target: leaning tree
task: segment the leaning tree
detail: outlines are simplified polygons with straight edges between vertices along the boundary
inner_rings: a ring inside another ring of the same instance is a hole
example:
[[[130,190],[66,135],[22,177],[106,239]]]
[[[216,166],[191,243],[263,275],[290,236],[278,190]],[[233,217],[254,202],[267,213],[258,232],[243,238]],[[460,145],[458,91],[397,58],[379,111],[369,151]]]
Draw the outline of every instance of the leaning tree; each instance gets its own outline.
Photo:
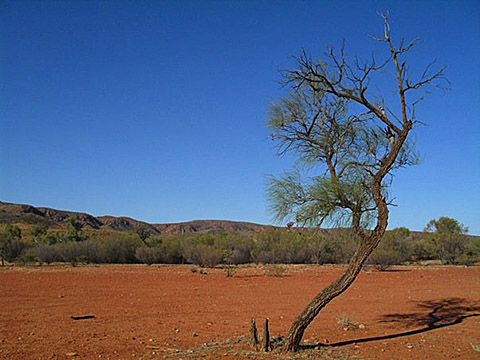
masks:
[[[411,132],[420,122],[416,115],[416,107],[424,97],[429,86],[439,87],[443,78],[444,68],[433,70],[434,62],[418,73],[410,72],[405,59],[406,54],[413,48],[418,39],[406,43],[402,40],[397,45],[392,39],[387,15],[383,15],[384,37],[372,39],[384,43],[386,50],[385,58],[380,62],[373,54],[367,61],[357,58],[349,59],[345,52],[345,42],[339,51],[329,48],[322,60],[314,60],[303,51],[296,59],[296,67],[284,72],[284,85],[290,90],[287,96],[271,105],[268,120],[272,138],[277,141],[279,155],[291,153],[297,156],[300,166],[278,178],[271,178],[268,191],[272,209],[279,220],[292,220],[296,223],[312,227],[319,226],[325,221],[347,221],[358,246],[343,275],[325,288],[312,300],[294,321],[284,342],[285,350],[297,351],[305,330],[319,313],[330,301],[344,292],[354,281],[368,257],[381,241],[387,227],[390,201],[388,190],[396,169],[416,164],[418,159],[411,140]],[[386,84],[394,84],[394,93],[380,89]]]

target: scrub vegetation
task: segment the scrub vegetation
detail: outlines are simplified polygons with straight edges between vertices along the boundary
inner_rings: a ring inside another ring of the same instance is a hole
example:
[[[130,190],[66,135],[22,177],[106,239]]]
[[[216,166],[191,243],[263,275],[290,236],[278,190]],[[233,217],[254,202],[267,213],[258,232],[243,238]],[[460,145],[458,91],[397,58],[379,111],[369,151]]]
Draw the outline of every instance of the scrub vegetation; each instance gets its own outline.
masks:
[[[130,264],[134,263],[153,264],[193,264],[203,267],[214,267],[221,264],[230,266],[249,263],[270,264],[346,264],[353,253],[357,244],[349,229],[321,230],[293,228],[271,228],[258,233],[238,232],[223,232],[208,234],[160,235],[146,236],[144,230],[131,233],[108,231],[83,230],[74,219],[67,219],[65,229],[50,229],[45,223],[21,228],[16,225],[6,224],[0,231],[0,253],[3,262],[31,263],[35,262],[49,264],[59,262],[64,262],[73,264],[88,263],[100,264],[105,263]],[[468,236],[466,227],[453,218],[442,217],[428,222],[423,233],[413,232],[403,227],[394,229],[385,233],[382,241],[368,259],[368,263],[375,266],[380,270],[385,270],[394,265],[436,260],[444,264],[471,265],[480,261],[480,237]]]

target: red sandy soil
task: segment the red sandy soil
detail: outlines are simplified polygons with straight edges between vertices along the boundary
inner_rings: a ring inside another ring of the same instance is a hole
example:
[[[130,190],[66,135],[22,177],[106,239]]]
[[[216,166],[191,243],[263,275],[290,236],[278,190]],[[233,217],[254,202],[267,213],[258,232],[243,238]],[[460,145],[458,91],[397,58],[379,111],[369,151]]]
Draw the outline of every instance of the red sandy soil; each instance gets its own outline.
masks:
[[[223,269],[206,269],[207,275],[191,272],[192,266],[51,266],[31,267],[9,266],[0,269],[0,359],[94,359],[229,358],[289,358],[282,355],[256,354],[240,337],[248,333],[251,318],[255,317],[260,328],[264,318],[269,317],[272,335],[284,335],[294,318],[319,290],[343,273],[343,266],[288,266],[282,277],[265,276],[263,266],[247,266],[239,268],[233,277],[226,277]],[[396,267],[391,271],[383,272],[364,270],[351,288],[325,308],[307,330],[304,337],[307,344],[325,344],[318,349],[300,352],[302,358],[409,359],[480,359],[472,344],[480,347],[480,267]],[[340,318],[348,319],[358,329],[346,330],[338,322]],[[94,314],[94,319],[72,320],[72,315]]]

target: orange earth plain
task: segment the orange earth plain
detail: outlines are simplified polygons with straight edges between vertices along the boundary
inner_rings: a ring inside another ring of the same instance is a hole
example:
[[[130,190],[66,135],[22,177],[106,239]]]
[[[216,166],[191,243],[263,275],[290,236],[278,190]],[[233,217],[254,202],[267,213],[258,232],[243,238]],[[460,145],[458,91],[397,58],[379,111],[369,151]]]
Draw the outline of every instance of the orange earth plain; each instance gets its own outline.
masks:
[[[344,266],[314,266],[294,265],[271,267],[248,265],[235,268],[233,276],[227,277],[223,268],[201,270],[190,265],[163,266],[123,265],[83,265],[75,267],[64,265],[38,266],[7,266],[0,268],[0,359],[281,359],[287,359],[285,353],[257,353],[248,340],[251,318],[256,318],[261,337],[264,318],[269,318],[271,337],[284,336],[295,317],[323,287],[341,275]],[[326,359],[480,359],[480,267],[434,267],[404,266],[381,272],[367,267],[347,291],[324,308],[305,333],[304,343],[308,347],[290,358]],[[95,318],[76,320],[71,317],[93,314]]]

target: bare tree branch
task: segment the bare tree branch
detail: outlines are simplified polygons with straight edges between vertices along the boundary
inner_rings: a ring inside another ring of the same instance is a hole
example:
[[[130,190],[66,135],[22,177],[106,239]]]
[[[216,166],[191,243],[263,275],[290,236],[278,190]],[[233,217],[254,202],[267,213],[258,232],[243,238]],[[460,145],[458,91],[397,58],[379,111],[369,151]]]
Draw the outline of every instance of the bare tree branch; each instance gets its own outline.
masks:
[[[371,37],[385,46],[386,54],[380,62],[372,52],[370,59],[363,60],[359,57],[347,58],[345,40],[337,52],[331,46],[324,54],[323,61],[314,60],[303,49],[295,59],[295,68],[283,71],[284,80],[283,85],[292,91],[287,97],[272,105],[269,114],[269,126],[272,132],[271,137],[278,142],[278,151],[280,155],[290,152],[296,154],[301,162],[308,164],[318,164],[320,175],[302,180],[299,174],[286,173],[281,179],[271,179],[269,195],[278,218],[292,216],[299,224],[318,225],[329,219],[348,216],[360,245],[352,258],[344,275],[319,293],[297,318],[290,329],[286,342],[287,349],[296,350],[307,326],[330,300],[342,293],[355,279],[368,256],[380,242],[388,223],[388,206],[393,205],[388,194],[395,170],[419,163],[410,134],[413,126],[421,123],[417,118],[417,108],[431,87],[441,87],[446,80],[444,76],[445,67],[435,70],[435,61],[429,64],[415,81],[409,74],[406,57],[418,42],[418,37],[406,43],[402,38],[396,46],[393,39],[387,13],[381,15],[383,22],[383,37]],[[376,78],[386,69],[392,69],[395,96],[400,108],[387,104],[384,96],[372,93]],[[376,220],[375,227],[371,230],[361,228],[374,216]]]

